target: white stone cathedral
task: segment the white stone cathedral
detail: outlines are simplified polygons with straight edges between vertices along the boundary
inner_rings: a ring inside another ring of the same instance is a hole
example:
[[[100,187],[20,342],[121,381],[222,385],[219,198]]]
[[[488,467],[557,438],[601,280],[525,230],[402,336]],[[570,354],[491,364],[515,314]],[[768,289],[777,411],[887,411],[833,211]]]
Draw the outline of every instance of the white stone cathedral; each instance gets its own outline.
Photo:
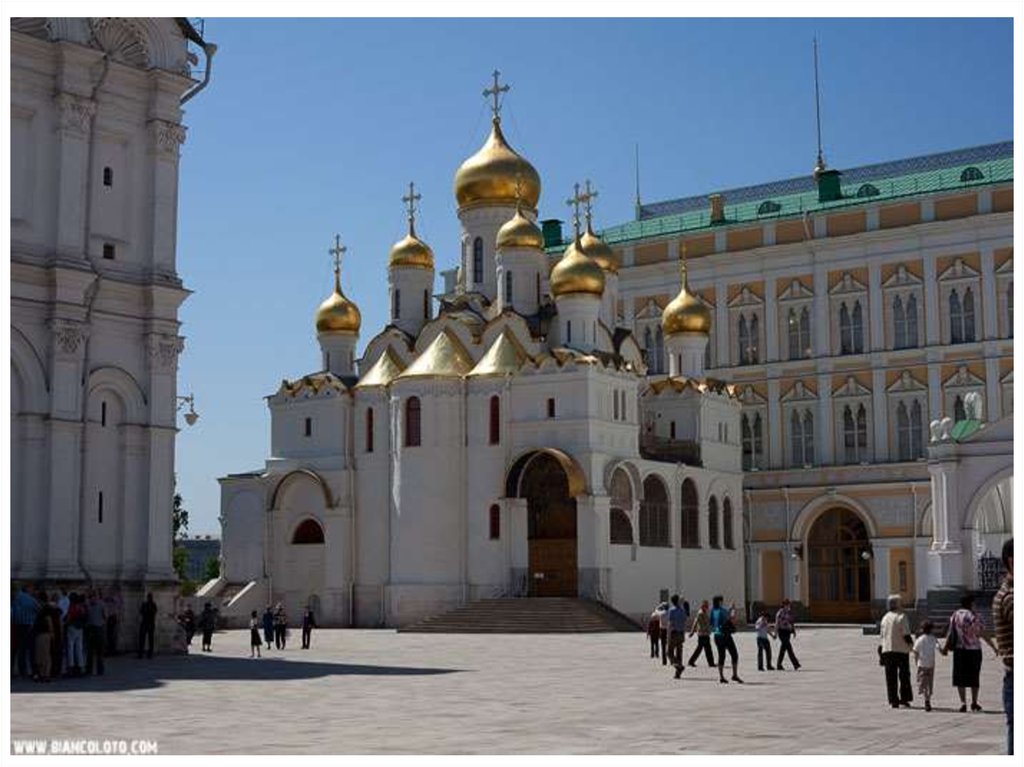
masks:
[[[415,192],[410,184],[408,234],[391,249],[388,264],[391,322],[371,339],[356,366],[362,315],[341,288],[339,239],[335,238],[335,289],[316,311],[315,326],[323,357],[322,369],[284,382],[268,400],[272,418],[271,453],[262,470],[222,477],[223,576],[206,585],[199,596],[219,599],[223,616],[238,619],[270,602],[282,602],[293,616],[312,604],[321,625],[400,626],[477,599],[501,596],[570,596],[597,600],[636,617],[644,616],[667,590],[696,598],[720,593],[742,607],[745,591],[741,532],[742,474],[738,439],[740,407],[731,387],[703,375],[712,314],[688,289],[684,263],[679,294],[664,310],[663,325],[670,376],[648,385],[644,358],[630,330],[619,326],[618,265],[612,250],[592,232],[592,191],[576,192],[575,239],[552,267],[536,217],[542,182],[536,170],[509,146],[502,132],[496,72],[492,130],[482,148],[459,167],[453,184],[462,231],[462,258],[456,285],[434,302],[435,256],[415,232]],[[708,513],[698,510],[697,498],[711,498]],[[580,232],[580,207],[585,207],[585,231]]]

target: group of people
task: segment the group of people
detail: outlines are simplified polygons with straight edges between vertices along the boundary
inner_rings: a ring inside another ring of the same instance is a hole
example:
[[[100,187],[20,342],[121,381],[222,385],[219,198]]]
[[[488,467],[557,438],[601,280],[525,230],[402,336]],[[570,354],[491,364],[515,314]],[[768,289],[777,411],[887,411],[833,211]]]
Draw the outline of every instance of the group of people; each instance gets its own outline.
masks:
[[[12,674],[46,683],[62,676],[69,677],[105,674],[104,658],[118,653],[122,601],[116,589],[105,593],[97,588],[81,592],[59,588],[48,593],[40,588],[31,591],[26,583],[16,589],[11,601],[12,651]],[[141,658],[146,650],[152,658],[157,608],[151,593],[139,608],[138,654]]]
[[[649,617],[647,634],[650,642],[650,656],[656,659],[660,656],[663,665],[673,665],[676,679],[681,678],[685,667],[694,667],[702,654],[710,668],[717,668],[721,684],[730,682],[743,683],[738,673],[739,655],[734,636],[737,630],[737,609],[734,603],[726,607],[722,596],[713,597],[710,605],[705,599],[691,620],[690,603],[675,593],[668,603],[660,603]],[[790,602],[787,598],[776,614],[773,622],[769,613],[763,611],[755,625],[758,650],[758,670],[784,670],[783,661],[787,655],[795,671],[801,667],[790,642],[795,635],[795,620]],[[688,631],[690,637],[697,636],[697,645],[684,666],[683,659],[683,646]],[[772,665],[771,639],[777,637],[781,643],[776,664]],[[731,676],[727,679],[725,673],[726,655],[730,660]],[[717,651],[717,664],[712,649],[712,641]]]
[[[217,625],[217,612],[210,602],[206,602],[198,618],[190,604],[177,619],[184,631],[187,649],[191,647],[191,642],[198,628],[201,633],[201,651],[206,652],[212,652],[212,637]]]
[[[982,617],[974,611],[975,597],[968,592],[961,599],[959,608],[951,614],[942,643],[936,635],[931,620],[922,620],[916,636],[911,634],[909,622],[898,594],[888,597],[888,610],[880,622],[879,664],[884,668],[888,703],[892,708],[909,707],[913,697],[911,686],[910,663],[912,656],[915,662],[918,693],[924,698],[924,710],[932,711],[931,700],[933,695],[936,654],[947,655],[952,653],[952,684],[957,690],[960,703],[959,712],[968,712],[967,692],[970,692],[970,712],[982,711],[979,701],[980,677],[983,657],[982,643],[987,644],[1004,664],[1003,701],[1009,728],[1008,751],[1012,754],[1012,663],[1013,659],[1012,588],[1013,543],[1011,538],[1003,546],[1002,559],[1007,575],[991,604],[996,638],[987,633]]]
[[[250,657],[261,657],[262,642],[266,641],[266,649],[270,650],[272,645],[279,650],[285,650],[289,633],[287,615],[283,606],[280,602],[274,607],[268,604],[261,618],[256,610],[252,610],[249,624],[250,632]],[[301,637],[302,643],[302,649],[309,649],[311,642],[312,631],[317,625],[312,607],[308,606],[303,612]],[[262,637],[260,632],[262,627]]]

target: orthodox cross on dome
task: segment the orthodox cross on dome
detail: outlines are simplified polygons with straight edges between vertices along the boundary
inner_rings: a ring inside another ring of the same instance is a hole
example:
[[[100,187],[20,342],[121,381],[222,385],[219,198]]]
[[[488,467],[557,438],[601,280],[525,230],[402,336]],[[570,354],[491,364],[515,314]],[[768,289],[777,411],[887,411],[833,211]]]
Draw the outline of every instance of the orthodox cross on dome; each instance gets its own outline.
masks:
[[[501,94],[510,91],[510,84],[499,85],[499,81],[500,71],[496,69],[492,74],[493,80],[493,87],[485,89],[482,94],[486,98],[493,98],[493,103],[492,107],[493,119],[496,121],[500,120],[500,111],[501,107],[500,98]]]
[[[402,197],[402,201],[406,203],[410,233],[414,234],[414,226],[416,207],[416,203],[422,198],[421,194],[415,192],[414,182],[409,181],[409,194]]]
[[[343,245],[339,234],[335,234],[334,241],[334,246],[328,250],[328,253],[333,256],[336,289],[340,291],[340,272],[342,256],[348,249]]]
[[[580,205],[585,203],[587,199],[585,195],[581,194],[579,183],[574,183],[574,196],[566,201],[566,204],[573,208],[573,222],[576,240],[580,238]]]
[[[680,267],[683,287],[688,287],[687,282],[687,246],[685,242],[683,242],[680,247],[680,251],[681,255],[680,260]]]
[[[584,192],[581,199],[585,207],[585,212],[586,223],[589,229],[592,221],[592,209],[593,201],[599,194],[597,190],[591,188],[591,181],[587,179],[584,186]]]

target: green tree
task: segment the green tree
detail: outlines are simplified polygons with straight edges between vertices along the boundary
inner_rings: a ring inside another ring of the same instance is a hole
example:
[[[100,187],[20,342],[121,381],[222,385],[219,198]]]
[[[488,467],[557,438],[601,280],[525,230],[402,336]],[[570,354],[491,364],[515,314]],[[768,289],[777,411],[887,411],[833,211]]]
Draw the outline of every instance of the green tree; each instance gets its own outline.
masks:
[[[220,574],[220,567],[219,558],[214,557],[207,560],[205,568],[205,576],[207,580],[212,580],[218,578]]]
[[[179,579],[183,581],[187,579],[188,553],[186,549],[182,546],[178,546],[173,549],[173,567]]]
[[[180,494],[175,493],[173,497],[172,510],[172,530],[173,540],[177,541],[184,537],[188,530],[189,520],[189,514],[183,505],[183,500]]]

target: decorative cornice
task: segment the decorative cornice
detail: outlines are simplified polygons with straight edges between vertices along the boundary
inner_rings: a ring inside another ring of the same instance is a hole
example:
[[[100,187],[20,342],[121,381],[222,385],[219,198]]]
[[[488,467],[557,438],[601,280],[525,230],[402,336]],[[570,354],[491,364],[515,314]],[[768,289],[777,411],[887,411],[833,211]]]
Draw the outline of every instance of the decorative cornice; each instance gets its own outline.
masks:
[[[77,355],[80,348],[84,348],[84,342],[89,334],[89,326],[83,322],[61,318],[53,318],[48,323],[53,335],[55,350],[66,355]]]
[[[174,160],[178,158],[180,145],[186,141],[186,126],[162,120],[151,120],[150,124],[153,136],[153,145],[156,155]]]
[[[88,99],[65,92],[61,92],[56,95],[54,99],[58,110],[60,130],[83,136],[89,134],[90,122],[96,111],[96,102]]]
[[[172,371],[176,368],[178,356],[184,349],[184,338],[173,335],[153,333],[149,335],[146,342],[149,364],[152,369],[160,371]]]

